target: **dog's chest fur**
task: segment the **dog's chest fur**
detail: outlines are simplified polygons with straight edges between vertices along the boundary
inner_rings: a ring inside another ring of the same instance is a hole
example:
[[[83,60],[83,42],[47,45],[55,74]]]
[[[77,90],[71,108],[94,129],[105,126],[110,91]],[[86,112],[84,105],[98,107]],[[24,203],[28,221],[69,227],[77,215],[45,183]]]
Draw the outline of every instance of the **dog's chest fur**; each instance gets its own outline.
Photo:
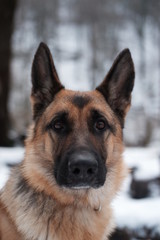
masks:
[[[96,239],[94,240],[104,239],[105,233],[106,224],[104,224],[104,218],[105,218],[103,214],[99,214],[99,216],[95,213],[88,210],[81,210],[69,211],[72,209],[66,208],[61,211],[56,213],[56,216],[50,216],[50,217],[43,215],[38,220],[38,216],[32,214],[33,219],[31,219],[31,213],[26,215],[19,219],[19,228],[24,234],[27,240],[32,239],[47,240],[45,239],[52,240],[61,240],[59,239],[69,240],[73,239],[76,240],[87,240]],[[65,239],[64,238],[65,235]]]
[[[107,232],[110,231],[113,226],[113,223],[111,209],[107,206],[108,207],[102,206],[102,211],[97,211],[90,207],[83,208],[70,206],[60,206],[54,202],[55,200],[42,194],[34,194],[31,190],[25,193],[26,194],[18,192],[16,197],[16,191],[17,181],[11,178],[6,186],[9,194],[2,193],[2,199],[3,203],[7,204],[7,208],[10,215],[13,219],[17,219],[15,223],[18,230],[22,235],[20,237],[21,240],[61,240],[59,239],[68,240],[100,240],[106,239]]]

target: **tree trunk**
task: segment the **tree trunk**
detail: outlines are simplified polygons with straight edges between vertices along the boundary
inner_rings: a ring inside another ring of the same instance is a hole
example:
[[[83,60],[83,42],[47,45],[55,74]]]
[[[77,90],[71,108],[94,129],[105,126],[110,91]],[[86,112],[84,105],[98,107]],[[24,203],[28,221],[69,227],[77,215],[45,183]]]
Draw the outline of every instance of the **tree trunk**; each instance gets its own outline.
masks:
[[[18,0],[1,0],[0,9],[0,146],[5,146],[9,145],[8,132],[9,126],[8,105],[9,88],[10,84],[10,71],[11,49],[11,40],[13,29],[14,15],[16,7],[17,1]]]

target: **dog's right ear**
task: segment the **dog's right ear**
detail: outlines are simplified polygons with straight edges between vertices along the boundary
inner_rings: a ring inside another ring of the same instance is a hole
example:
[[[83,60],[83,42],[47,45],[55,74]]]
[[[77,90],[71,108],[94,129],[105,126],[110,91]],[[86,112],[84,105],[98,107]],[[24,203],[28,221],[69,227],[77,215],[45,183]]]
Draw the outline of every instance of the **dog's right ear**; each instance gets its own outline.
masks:
[[[49,49],[45,43],[40,43],[40,44],[34,57],[33,63],[32,66],[32,90],[31,97],[33,112],[33,119],[36,120],[43,112],[48,105],[52,102],[55,95],[58,92],[63,88],[64,88],[60,81],[53,62],[52,56]]]

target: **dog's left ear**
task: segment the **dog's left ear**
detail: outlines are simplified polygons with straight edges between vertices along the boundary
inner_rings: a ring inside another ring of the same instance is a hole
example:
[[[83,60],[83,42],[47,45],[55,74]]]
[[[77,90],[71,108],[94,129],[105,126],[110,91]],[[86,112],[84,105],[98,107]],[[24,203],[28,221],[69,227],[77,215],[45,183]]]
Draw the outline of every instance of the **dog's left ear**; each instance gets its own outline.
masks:
[[[64,88],[60,81],[56,70],[54,64],[52,57],[52,56],[49,49],[45,43],[40,43],[40,44],[35,55],[32,66],[32,89],[31,98],[33,110],[33,118],[34,120],[38,118],[49,104],[52,102],[55,95],[58,92],[63,88]]]
[[[108,103],[119,119],[122,127],[124,123],[124,119],[126,114],[129,109],[131,101],[131,93],[134,85],[134,81],[135,75],[134,66],[131,55],[129,49],[124,49],[118,56],[115,60],[110,70],[104,80],[96,89],[97,90],[102,93]]]

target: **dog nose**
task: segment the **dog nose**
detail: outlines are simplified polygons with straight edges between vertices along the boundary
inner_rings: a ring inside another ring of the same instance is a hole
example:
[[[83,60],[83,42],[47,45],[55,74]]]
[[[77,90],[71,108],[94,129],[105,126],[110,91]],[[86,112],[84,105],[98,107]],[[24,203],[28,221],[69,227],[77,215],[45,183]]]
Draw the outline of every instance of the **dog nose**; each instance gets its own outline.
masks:
[[[95,157],[92,153],[86,151],[82,151],[80,152],[76,152],[71,154],[68,163],[68,175],[70,179],[71,182],[72,180],[73,187],[84,187],[91,186],[93,182],[94,182],[97,175],[98,169],[98,163]]]

